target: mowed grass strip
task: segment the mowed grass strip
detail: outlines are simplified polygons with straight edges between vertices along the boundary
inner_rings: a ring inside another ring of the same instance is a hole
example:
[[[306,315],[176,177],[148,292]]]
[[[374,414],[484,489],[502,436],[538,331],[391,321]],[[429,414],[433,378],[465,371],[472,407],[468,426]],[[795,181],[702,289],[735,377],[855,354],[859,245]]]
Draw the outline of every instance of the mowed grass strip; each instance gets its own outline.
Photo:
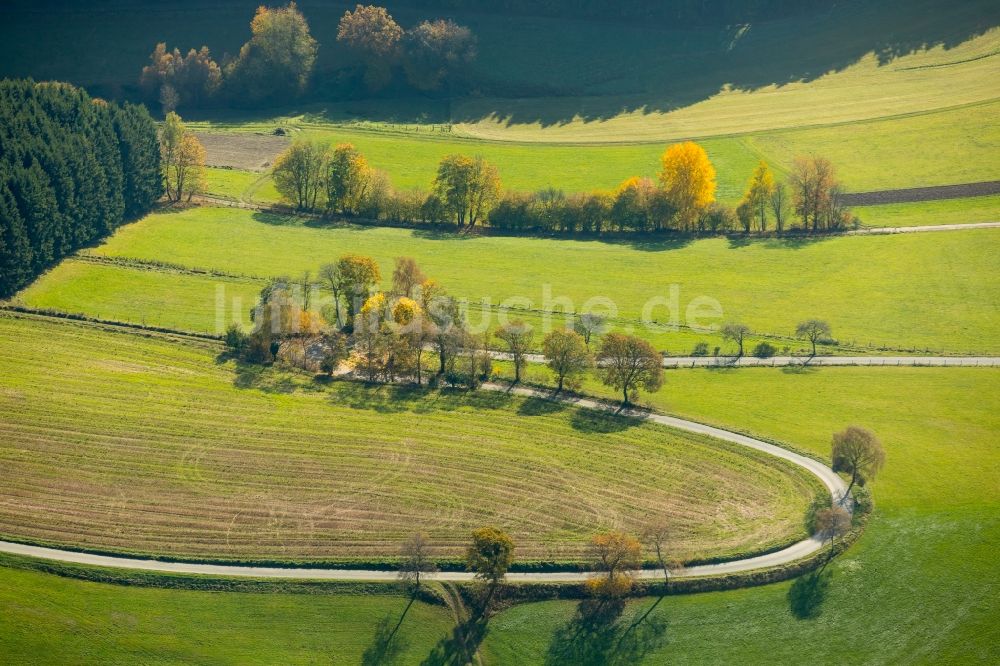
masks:
[[[324,388],[303,377],[218,363],[219,346],[198,342],[183,344],[71,322],[0,316],[0,341],[10,352],[0,364],[0,458],[6,473],[0,512],[1,535],[71,546],[174,556],[301,561],[394,555],[407,535],[418,529],[429,533],[440,556],[458,557],[472,528],[496,523],[514,534],[520,559],[578,559],[591,533],[614,526],[637,532],[653,517],[669,517],[678,527],[678,554],[687,558],[733,555],[779,545],[804,535],[803,511],[819,486],[808,474],[774,459],[719,442],[617,418],[493,393],[430,392],[338,382]]]
[[[1000,370],[985,368],[826,368],[796,372],[778,369],[698,370],[669,371],[664,391],[648,400],[665,411],[793,443],[826,456],[831,433],[853,423],[870,428],[881,438],[887,453],[886,466],[871,487],[877,508],[861,540],[827,567],[826,583],[810,588],[807,579],[750,589],[664,599],[650,618],[668,623],[667,644],[643,644],[631,663],[861,663],[991,663],[997,661],[996,624],[996,545],[1000,540],[1000,452],[995,444],[1000,427]],[[539,664],[568,637],[565,631],[577,608],[573,602],[550,602],[514,607],[491,621],[484,654],[495,663]],[[628,603],[621,627],[645,613],[656,599]],[[601,642],[585,633],[575,637],[581,642],[601,647]]]
[[[680,322],[689,324],[686,309],[699,296],[718,300],[725,319],[740,319],[759,332],[792,336],[797,322],[814,316],[828,320],[840,343],[936,351],[992,353],[1000,349],[998,295],[983,284],[983,276],[1000,272],[999,233],[992,229],[887,237],[852,237],[749,240],[705,239],[630,240],[621,242],[463,236],[442,232],[363,227],[312,228],[298,219],[224,208],[200,208],[156,214],[122,229],[93,253],[103,256],[167,262],[237,274],[297,276],[348,253],[370,254],[381,264],[383,275],[390,275],[394,257],[410,256],[457,296],[499,304],[513,297],[528,298],[533,309],[581,311],[590,299],[601,297],[612,300],[621,318],[640,320],[647,305],[651,320],[668,323],[669,305],[672,285],[677,285]],[[42,278],[21,296],[30,306],[53,302],[71,283],[54,272]],[[87,303],[91,289],[103,300],[96,282],[67,307],[93,312]],[[214,324],[214,317],[194,330],[205,330]],[[688,351],[671,345],[671,353]]]
[[[855,213],[861,217],[864,225],[872,227],[906,227],[927,225],[966,224],[989,222],[1000,222],[1000,195],[989,195],[985,196],[892,204],[881,204],[855,208]]]

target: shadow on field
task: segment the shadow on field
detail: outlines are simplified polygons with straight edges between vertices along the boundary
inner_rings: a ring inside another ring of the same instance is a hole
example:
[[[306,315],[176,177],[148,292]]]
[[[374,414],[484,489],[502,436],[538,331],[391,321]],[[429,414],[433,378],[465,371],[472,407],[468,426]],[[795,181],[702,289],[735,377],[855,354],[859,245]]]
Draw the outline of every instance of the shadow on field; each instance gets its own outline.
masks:
[[[590,122],[606,120],[624,113],[668,112],[700,103],[724,90],[745,91],[812,81],[846,69],[865,58],[874,57],[879,66],[888,66],[901,56],[936,47],[953,48],[1000,25],[1000,5],[984,0],[958,4],[944,0],[889,0],[885,2],[830,3],[788,11],[777,19],[688,29],[673,39],[661,30],[669,22],[652,19],[642,26],[604,22],[598,29],[584,23],[536,22],[507,48],[522,48],[557,62],[568,53],[577,54],[572,70],[549,66],[550,74],[541,80],[537,74],[512,80],[496,80],[482,86],[485,99],[473,99],[451,111],[455,122],[477,122],[487,117],[501,125],[533,124],[556,126],[579,120]],[[609,62],[619,62],[614,78],[586,77],[580,73],[607,70]],[[630,66],[639,60],[651,65],[640,69]],[[545,98],[543,103],[524,103],[532,98]],[[670,47],[681,38],[686,48]]]
[[[289,376],[259,365],[238,361],[236,365],[235,376],[233,384],[236,388],[245,389],[254,389],[269,393],[289,394],[301,387]]]
[[[808,233],[792,233],[787,235],[777,236],[754,236],[732,235],[728,236],[729,248],[736,249],[756,245],[771,249],[804,249],[808,247],[830,239],[837,238],[837,236],[821,233],[812,234]]]
[[[384,616],[377,624],[374,638],[372,642],[362,655],[362,666],[390,666],[399,662],[400,657],[409,646],[408,640],[397,635],[400,628],[415,599],[411,596],[399,619],[395,619],[390,615]]]
[[[619,414],[608,411],[583,408],[579,408],[573,411],[570,420],[571,426],[578,431],[593,434],[607,434],[621,432],[640,425],[645,421],[641,418]]]
[[[451,635],[438,643],[427,657],[421,662],[422,666],[462,666],[469,664],[476,663],[476,654],[488,631],[488,619],[480,615],[476,615],[456,626]]]
[[[814,619],[819,616],[827,593],[831,574],[821,569],[796,579],[790,588],[787,596],[790,609],[794,617],[800,620]]]
[[[782,373],[792,375],[807,375],[817,373],[821,370],[819,366],[809,365],[805,363],[799,363],[783,366],[782,366],[781,371]]]
[[[538,396],[532,396],[523,400],[517,411],[518,415],[523,416],[540,416],[558,413],[564,411],[568,408],[568,404],[560,401]]]
[[[514,397],[499,392],[444,388],[436,390],[423,386],[396,384],[370,384],[352,381],[334,381],[329,384],[329,403],[363,411],[373,411],[381,413],[395,413],[408,412],[419,414],[438,412],[450,412],[465,408],[476,410],[493,410],[510,408]]]
[[[619,599],[589,599],[581,601],[573,618],[565,625],[556,630],[545,660],[546,666],[622,666],[638,663],[651,652],[667,644],[667,622],[664,617],[651,613],[662,600],[662,596],[643,614],[634,621],[628,622],[622,616],[625,606],[624,601]]]

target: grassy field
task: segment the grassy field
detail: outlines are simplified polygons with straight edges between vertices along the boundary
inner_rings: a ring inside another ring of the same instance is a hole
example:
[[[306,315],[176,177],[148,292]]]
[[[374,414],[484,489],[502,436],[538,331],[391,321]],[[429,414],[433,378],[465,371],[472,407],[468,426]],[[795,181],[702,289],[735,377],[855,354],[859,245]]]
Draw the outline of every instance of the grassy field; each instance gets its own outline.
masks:
[[[826,456],[831,433],[852,422],[873,428],[887,449],[887,466],[872,487],[877,509],[861,541],[829,567],[826,582],[807,604],[807,579],[755,589],[665,599],[651,617],[667,623],[666,641],[640,645],[645,659],[629,659],[630,663],[810,662],[883,663],[986,663],[996,661],[997,586],[994,547],[1000,536],[1000,457],[994,443],[1000,426],[1000,372],[988,369],[901,368],[897,369],[825,368],[817,371],[791,372],[773,369],[669,371],[665,389],[651,401],[667,411],[789,442]],[[484,650],[493,663],[543,664],[558,631],[563,638],[577,606],[569,601],[514,607],[492,621]],[[578,646],[608,656],[617,639],[585,634],[577,637]],[[649,608],[654,599],[629,603],[620,626]]]
[[[996,335],[998,302],[992,290],[982,288],[982,276],[997,272],[996,233],[991,229],[894,237],[843,237],[813,240],[732,241],[723,239],[610,242],[507,237],[456,236],[448,233],[367,227],[313,228],[298,220],[221,207],[155,214],[126,227],[93,252],[101,256],[160,261],[235,274],[298,275],[349,252],[373,255],[388,276],[394,256],[412,256],[455,295],[498,304],[514,296],[527,297],[533,308],[559,312],[558,304],[543,301],[545,285],[549,285],[551,298],[566,297],[578,311],[593,297],[608,297],[616,304],[619,318],[636,327],[646,304],[654,297],[669,298],[671,285],[678,285],[681,324],[691,303],[700,296],[717,299],[726,319],[740,319],[762,333],[792,335],[797,321],[816,316],[828,319],[839,342],[910,349],[989,352],[1000,349]],[[159,275],[71,263],[41,278],[20,296],[29,305],[150,321],[202,331],[216,327],[216,284],[229,284],[202,276],[166,275],[162,287],[153,287]],[[674,354],[688,351],[696,337],[687,335],[674,342],[639,325],[637,333],[650,335]],[[670,319],[666,304],[650,309],[650,318],[663,323]],[[245,285],[235,290],[244,308],[252,304],[252,288]],[[176,314],[170,305],[175,298],[191,304]],[[720,339],[707,333],[702,338],[726,348]],[[74,288],[74,272],[87,284]]]
[[[257,198],[255,195],[260,183],[265,180],[270,183],[270,177],[255,172],[233,169],[207,167],[205,173],[204,193],[236,200]],[[270,203],[270,202],[259,199],[263,203]]]
[[[1000,195],[994,195],[933,201],[875,205],[856,208],[855,212],[862,217],[864,225],[874,227],[905,227],[935,224],[964,224],[1000,221]]]
[[[995,4],[982,0],[957,4],[934,0],[881,3],[846,2],[819,13],[782,20],[716,28],[665,27],[654,22],[619,22],[537,18],[489,13],[453,13],[456,19],[471,26],[479,38],[476,94],[429,112],[423,101],[366,110],[368,119],[413,122],[454,122],[458,131],[479,138],[530,141],[651,141],[846,122],[926,111],[997,99],[994,78],[1000,32]],[[153,6],[125,1],[104,10],[57,3],[43,11],[25,0],[16,0],[6,5],[0,29],[0,75],[63,79],[112,91],[135,81],[156,40],[185,49],[208,43],[214,54],[235,53],[247,37],[252,8],[237,2],[210,6]],[[348,4],[301,4],[320,45],[318,68],[326,75],[351,64],[335,43],[336,24]],[[439,12],[392,7],[394,15],[406,26]],[[53,57],[37,58],[39,47]],[[113,37],[116,49],[106,49]]]
[[[995,102],[933,113],[817,128],[778,131],[699,139],[717,169],[719,200],[732,205],[738,201],[757,162],[764,158],[780,176],[785,176],[798,155],[819,154],[831,158],[844,185],[849,191],[866,191],[993,180],[1000,177],[1000,104]],[[353,143],[376,167],[388,172],[396,188],[430,188],[440,158],[451,153],[479,154],[498,166],[505,188],[530,192],[552,186],[569,192],[613,188],[631,175],[657,176],[660,156],[668,142],[597,145],[480,141],[428,130],[427,126],[368,123],[361,129],[317,113],[256,119],[239,117],[190,123],[200,130],[232,132],[231,141],[253,143],[259,136],[279,126],[299,130],[299,135],[332,144]]]
[[[377,645],[376,629],[388,621],[389,630],[403,617],[393,643],[399,647],[398,664],[418,664],[451,632],[453,621],[447,608],[416,602],[406,610],[408,600],[402,596],[342,594],[257,594],[140,588],[87,582],[0,566],[0,659],[10,664],[105,663],[175,664],[180,663],[246,664],[251,663],[314,664],[320,662],[365,664],[365,653]]]
[[[665,143],[686,138],[701,139],[718,169],[721,201],[736,202],[757,160],[764,157],[782,174],[797,155],[816,153],[831,157],[847,189],[859,191],[991,180],[1000,175],[1000,109],[994,82],[1000,50],[1000,14],[988,0],[975,0],[958,6],[938,0],[884,3],[847,2],[814,16],[713,29],[669,29],[655,25],[458,13],[479,34],[479,86],[474,95],[452,101],[421,98],[315,103],[247,114],[180,109],[201,130],[270,133],[277,125],[331,142],[352,141],[401,188],[429,187],[439,158],[451,152],[479,153],[498,165],[508,188],[530,191],[551,186],[569,191],[611,188],[632,175],[654,175]],[[250,9],[232,2],[194,8],[121,4],[128,12],[61,5],[43,12],[22,0],[0,10],[0,70],[2,74],[66,79],[96,86],[102,96],[134,82],[155,41],[162,39],[185,48],[208,43],[216,54],[236,52],[247,31]],[[302,6],[320,43],[321,78],[351,64],[334,42],[335,25],[347,5],[306,5]],[[209,187],[233,197],[243,193],[249,184],[236,175],[211,174]],[[37,58],[33,47],[50,39],[64,58]],[[425,12],[393,8],[403,23],[418,21]],[[116,42],[114,57],[93,44],[111,34]],[[267,188],[255,192],[262,202],[276,194]],[[148,25],[156,24],[157,38],[150,38]]]
[[[391,556],[413,529],[427,531],[441,556],[458,557],[469,533],[478,526],[497,523],[513,533],[521,560],[578,558],[591,532],[616,526],[636,531],[652,516],[669,514],[679,525],[678,556],[687,559],[736,554],[789,542],[804,535],[803,512],[819,486],[807,473],[738,447],[586,411],[558,408],[497,393],[425,392],[401,388],[371,389],[344,381],[325,387],[303,377],[216,361],[222,346],[108,332],[83,324],[5,316],[0,319],[0,340],[8,351],[0,377],[0,408],[7,415],[0,425],[0,452],[6,479],[0,511],[0,534],[66,545],[185,557],[304,560]]]

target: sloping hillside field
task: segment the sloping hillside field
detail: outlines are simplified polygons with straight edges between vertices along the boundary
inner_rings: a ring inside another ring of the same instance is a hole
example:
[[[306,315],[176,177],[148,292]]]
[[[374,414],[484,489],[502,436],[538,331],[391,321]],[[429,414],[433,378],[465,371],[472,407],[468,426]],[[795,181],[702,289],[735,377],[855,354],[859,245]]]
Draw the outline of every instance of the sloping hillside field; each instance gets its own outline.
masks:
[[[123,229],[93,253],[111,260],[137,259],[242,276],[299,276],[350,252],[374,256],[388,282],[394,257],[410,256],[453,294],[479,304],[526,306],[510,297],[530,298],[529,308],[561,312],[568,297],[571,310],[581,311],[592,297],[613,301],[621,325],[637,325],[647,304],[652,321],[670,323],[671,286],[676,284],[679,324],[698,324],[687,316],[687,307],[701,296],[717,300],[723,317],[701,320],[704,326],[738,318],[760,333],[791,336],[798,322],[811,316],[828,319],[839,342],[867,347],[989,353],[1000,350],[1000,307],[995,290],[987,288],[983,276],[1000,273],[1000,235],[993,229],[902,236],[728,240],[724,238],[621,242],[504,237],[475,237],[401,229],[348,226],[315,227],[301,219],[223,208],[198,208],[185,211],[158,213]],[[221,333],[228,320],[245,321],[260,285],[248,280],[69,262],[40,279],[20,296],[28,305],[195,331]],[[673,354],[687,353],[699,338],[726,345],[717,334],[664,333],[661,329],[636,326],[635,331]]]
[[[736,555],[784,544],[805,537],[804,512],[819,486],[806,472],[719,442],[600,414],[492,393],[466,394],[335,383],[327,388],[296,376],[238,366],[216,359],[222,348],[211,343],[151,337],[75,323],[2,315],[0,341],[8,351],[0,362],[0,456],[7,480],[0,512],[1,535],[74,547],[146,553],[172,557],[303,561],[392,555],[417,524],[428,531],[443,556],[458,556],[470,530],[483,524],[501,524],[516,537],[519,559],[576,559],[595,526],[621,526],[636,531],[652,517],[669,513],[678,529],[677,554],[686,559]]]

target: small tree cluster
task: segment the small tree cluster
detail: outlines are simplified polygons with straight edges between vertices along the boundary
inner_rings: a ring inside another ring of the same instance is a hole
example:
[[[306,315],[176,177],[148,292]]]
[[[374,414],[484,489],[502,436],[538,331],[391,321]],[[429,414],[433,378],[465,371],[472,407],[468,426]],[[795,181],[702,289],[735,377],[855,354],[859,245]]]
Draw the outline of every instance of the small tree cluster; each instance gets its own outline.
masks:
[[[347,47],[360,61],[365,86],[371,93],[383,89],[392,82],[395,70],[401,66],[408,83],[419,90],[434,91],[453,84],[463,76],[476,55],[476,39],[468,28],[444,19],[424,21],[407,32],[398,24],[384,7],[358,4],[354,10],[345,12],[338,25],[337,41]]]
[[[143,68],[140,78],[140,87],[147,101],[160,104],[165,114],[182,107],[204,106],[224,102],[237,106],[255,105],[264,102],[294,99],[307,89],[313,72],[318,46],[310,33],[308,24],[294,2],[275,8],[259,6],[251,22],[251,39],[240,48],[237,56],[221,66],[213,59],[209,47],[191,48],[185,56],[177,47],[169,51],[165,43],[158,43],[150,56],[150,64]]]
[[[222,70],[212,58],[208,46],[202,46],[200,50],[190,49],[186,56],[181,54],[179,49],[168,50],[165,43],[158,43],[150,56],[150,64],[143,68],[140,78],[140,87],[146,100],[159,102],[165,114],[173,111],[180,106],[202,106],[215,99],[222,83]]]

